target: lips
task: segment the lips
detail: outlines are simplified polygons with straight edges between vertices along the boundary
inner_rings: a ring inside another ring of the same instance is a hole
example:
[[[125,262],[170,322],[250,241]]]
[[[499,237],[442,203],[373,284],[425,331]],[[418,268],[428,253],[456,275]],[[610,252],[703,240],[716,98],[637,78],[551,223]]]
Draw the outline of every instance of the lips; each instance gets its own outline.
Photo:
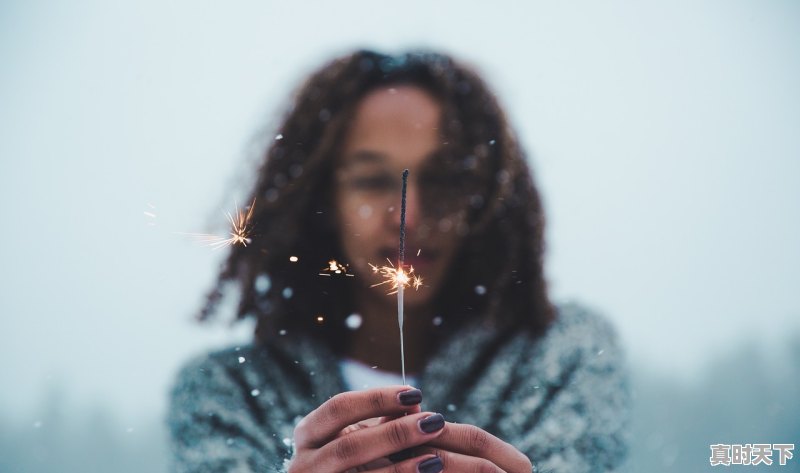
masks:
[[[412,251],[406,248],[404,260],[404,265],[413,267],[416,273],[421,274],[435,262],[438,257],[438,251],[430,249],[413,247]],[[398,259],[398,248],[382,247],[379,253],[383,261],[389,260],[396,266]]]

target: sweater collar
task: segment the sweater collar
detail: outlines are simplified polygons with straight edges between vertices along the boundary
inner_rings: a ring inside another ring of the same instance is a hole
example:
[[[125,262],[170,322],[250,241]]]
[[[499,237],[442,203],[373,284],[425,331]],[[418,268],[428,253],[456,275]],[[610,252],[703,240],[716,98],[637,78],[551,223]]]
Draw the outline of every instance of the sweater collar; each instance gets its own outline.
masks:
[[[452,404],[460,404],[474,380],[475,366],[482,354],[492,347],[498,336],[498,329],[489,322],[477,320],[464,325],[449,335],[444,337],[420,375],[420,387],[424,394],[423,407],[427,410],[442,411]],[[276,338],[270,345],[281,352],[287,360],[292,360],[299,378],[307,380],[309,385],[309,398],[295,401],[318,406],[336,394],[347,390],[338,362],[340,358],[331,351],[329,347],[308,336],[286,337]]]

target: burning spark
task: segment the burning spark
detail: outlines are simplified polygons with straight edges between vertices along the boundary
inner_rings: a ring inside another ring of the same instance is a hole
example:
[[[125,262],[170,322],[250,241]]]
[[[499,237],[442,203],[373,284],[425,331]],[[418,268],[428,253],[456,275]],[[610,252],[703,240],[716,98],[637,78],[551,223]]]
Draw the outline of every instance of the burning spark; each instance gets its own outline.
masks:
[[[296,256],[290,256],[289,259],[290,262],[296,262],[300,259]]]
[[[391,287],[388,295],[397,294],[400,288],[412,287],[417,291],[422,285],[422,278],[414,273],[414,268],[410,265],[407,272],[401,268],[396,268],[391,261],[387,259],[389,265],[379,266],[369,263],[369,265],[375,274],[380,274],[384,279],[382,282],[374,284],[370,287],[375,287],[387,284]]]
[[[354,277],[354,275],[349,273],[349,265],[340,263],[335,260],[330,260],[325,268],[323,268],[319,274],[321,276],[327,276],[329,277],[335,274],[338,275],[343,275],[349,277]]]
[[[252,227],[251,220],[255,204],[255,198],[247,210],[236,207],[234,215],[225,212],[231,226],[229,237],[225,237],[211,234],[189,233],[184,233],[197,240],[206,244],[216,250],[224,247],[237,245],[239,244],[245,247],[252,242],[251,235]]]
[[[147,225],[150,226],[155,226],[156,224],[155,219],[157,219],[157,215],[153,212],[149,211],[143,211],[143,214],[151,220],[148,220]],[[155,211],[156,207],[152,204],[151,203],[147,203],[147,205],[151,210]]]

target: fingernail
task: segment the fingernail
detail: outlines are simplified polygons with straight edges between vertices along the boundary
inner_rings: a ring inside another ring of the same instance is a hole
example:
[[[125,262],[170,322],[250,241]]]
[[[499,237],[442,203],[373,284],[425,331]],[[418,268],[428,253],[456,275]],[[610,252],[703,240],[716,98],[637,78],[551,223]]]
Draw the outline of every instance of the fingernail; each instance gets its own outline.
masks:
[[[434,457],[423,461],[419,463],[417,469],[418,473],[437,473],[443,471],[443,463],[439,457]]]
[[[445,423],[443,416],[440,414],[433,414],[419,421],[419,427],[423,433],[431,433],[439,430],[443,428]]]
[[[415,405],[420,403],[422,399],[422,392],[418,389],[412,389],[406,391],[400,392],[398,395],[399,400],[402,405],[407,406]]]

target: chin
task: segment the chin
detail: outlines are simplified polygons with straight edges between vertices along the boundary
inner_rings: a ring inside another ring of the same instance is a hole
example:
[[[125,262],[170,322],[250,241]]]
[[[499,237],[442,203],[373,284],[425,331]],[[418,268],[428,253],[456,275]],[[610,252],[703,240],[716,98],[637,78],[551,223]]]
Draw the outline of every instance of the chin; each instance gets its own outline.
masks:
[[[404,306],[408,309],[412,309],[424,307],[429,305],[433,302],[434,294],[432,290],[423,286],[418,291],[408,287],[404,292]]]

